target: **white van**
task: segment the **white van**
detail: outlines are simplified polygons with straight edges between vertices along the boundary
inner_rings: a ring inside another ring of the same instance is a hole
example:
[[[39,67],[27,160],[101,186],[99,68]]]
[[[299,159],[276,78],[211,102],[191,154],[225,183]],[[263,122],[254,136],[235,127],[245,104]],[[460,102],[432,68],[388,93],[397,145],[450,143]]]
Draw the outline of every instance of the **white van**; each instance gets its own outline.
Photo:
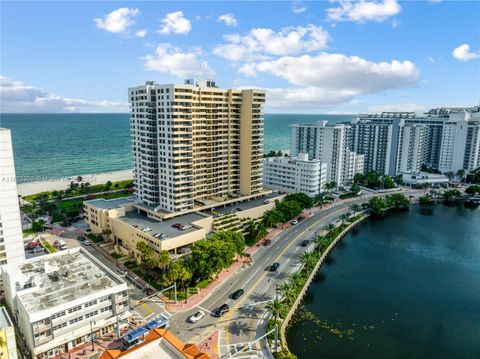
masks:
[[[59,249],[62,250],[67,250],[68,248],[64,240],[60,240],[58,241]]]

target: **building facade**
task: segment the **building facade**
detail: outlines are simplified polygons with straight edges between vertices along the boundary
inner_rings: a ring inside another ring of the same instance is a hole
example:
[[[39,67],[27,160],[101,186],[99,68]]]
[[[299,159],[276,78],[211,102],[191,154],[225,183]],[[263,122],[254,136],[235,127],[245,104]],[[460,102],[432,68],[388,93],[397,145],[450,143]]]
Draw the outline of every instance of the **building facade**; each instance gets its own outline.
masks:
[[[302,192],[312,197],[323,191],[327,180],[327,164],[317,159],[309,160],[308,154],[298,154],[298,156],[293,158],[285,157],[273,157],[265,158],[263,162],[263,181],[266,187],[287,192]]]
[[[214,82],[187,80],[184,85],[169,84],[162,86],[150,80],[144,85],[129,89],[132,149],[134,160],[134,180],[137,200],[161,213],[184,213],[208,203],[210,199],[223,199],[261,194],[263,189],[262,178],[263,134],[263,106],[265,102],[265,92],[261,90],[246,90],[224,89],[216,87]]]
[[[32,358],[42,359],[49,358],[65,353],[75,347],[91,340],[92,336],[97,337],[118,329],[119,323],[130,316],[127,284],[119,277],[82,248],[75,248],[25,260],[18,264],[9,264],[4,267],[3,276],[6,302],[12,313]]]
[[[363,173],[363,158],[357,157],[357,153],[352,151],[351,136],[351,126],[348,124],[340,124],[328,125],[326,121],[320,121],[315,124],[294,124],[290,126],[291,130],[291,147],[290,152],[292,157],[296,157],[300,153],[308,154],[309,158],[318,160],[327,164],[327,180],[342,185],[352,181],[355,173]]]
[[[480,111],[478,106],[470,108],[433,109],[423,116],[418,116],[414,113],[402,112],[385,112],[381,114],[369,115],[360,115],[351,125],[353,151],[365,155],[365,171],[376,171],[382,174],[394,176],[404,172],[419,172],[423,166],[439,170],[444,173],[462,170],[468,172],[480,167]]]
[[[22,229],[16,180],[11,135],[10,130],[6,129],[0,128],[0,266],[7,264],[22,262],[25,258]]]
[[[0,338],[4,344],[0,348],[0,359],[17,359],[17,347],[15,333],[14,324],[11,319],[5,307],[0,307]]]

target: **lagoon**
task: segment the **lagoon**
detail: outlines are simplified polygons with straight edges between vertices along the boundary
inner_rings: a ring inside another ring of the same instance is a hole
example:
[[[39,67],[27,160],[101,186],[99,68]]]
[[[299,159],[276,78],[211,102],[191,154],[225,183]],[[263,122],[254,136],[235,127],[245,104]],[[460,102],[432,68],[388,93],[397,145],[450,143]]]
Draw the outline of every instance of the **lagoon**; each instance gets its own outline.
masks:
[[[297,312],[287,333],[289,349],[301,359],[319,358],[357,358],[361,359],[408,358],[480,358],[480,209],[470,209],[438,205],[425,207],[414,206],[407,212],[396,213],[384,219],[369,219],[349,233],[331,254],[327,264],[323,265],[303,302],[302,309]]]

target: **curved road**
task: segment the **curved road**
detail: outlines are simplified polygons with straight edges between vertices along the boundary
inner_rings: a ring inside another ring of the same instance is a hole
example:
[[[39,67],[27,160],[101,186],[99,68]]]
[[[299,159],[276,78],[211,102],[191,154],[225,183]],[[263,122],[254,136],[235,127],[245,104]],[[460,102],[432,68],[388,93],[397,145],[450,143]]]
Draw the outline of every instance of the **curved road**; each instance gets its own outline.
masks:
[[[299,260],[302,253],[307,250],[312,250],[313,242],[307,248],[300,245],[304,239],[312,239],[316,232],[320,232],[327,224],[337,221],[341,215],[349,211],[349,207],[354,203],[362,203],[372,197],[381,195],[376,193],[363,195],[354,200],[337,202],[333,206],[315,211],[312,216],[306,219],[295,226],[291,226],[276,236],[269,247],[262,247],[252,256],[253,264],[245,268],[240,268],[218,287],[206,300],[196,307],[185,312],[177,313],[170,319],[170,329],[181,339],[187,342],[197,342],[216,329],[220,329],[220,352],[225,357],[230,353],[242,348],[264,334],[266,322],[263,318],[266,314],[265,302],[274,299],[277,286],[287,279],[289,274],[299,269],[301,264]],[[225,303],[229,305],[230,311],[221,318],[216,318],[211,315],[211,311]],[[205,318],[195,324],[187,323],[186,319],[198,310],[203,310],[206,314]],[[231,299],[230,295],[239,288],[245,289],[244,295],[236,301]],[[269,272],[269,266],[275,262],[279,262],[280,266],[278,272]],[[408,195],[419,191],[403,191]],[[261,344],[257,343],[255,348],[262,349]],[[245,305],[249,305],[249,309],[245,309]]]

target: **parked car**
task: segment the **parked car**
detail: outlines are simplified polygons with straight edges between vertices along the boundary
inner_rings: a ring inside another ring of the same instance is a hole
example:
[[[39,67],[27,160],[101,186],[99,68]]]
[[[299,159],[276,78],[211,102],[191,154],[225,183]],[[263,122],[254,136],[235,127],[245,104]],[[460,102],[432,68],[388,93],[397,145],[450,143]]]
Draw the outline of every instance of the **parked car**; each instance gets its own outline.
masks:
[[[229,311],[229,306],[226,304],[222,304],[221,306],[214,311],[213,312],[212,314],[216,317],[220,318],[221,317],[226,313]]]
[[[205,317],[205,313],[202,311],[198,311],[189,317],[188,320],[191,323],[196,323]]]
[[[304,220],[304,217],[301,216],[297,218],[298,222],[300,222]]]
[[[300,222],[296,219],[292,221],[291,224],[292,225],[296,225]]]
[[[278,262],[276,262],[272,264],[270,268],[271,273],[272,272],[276,272],[278,269],[280,265]]]
[[[192,228],[192,226],[193,225],[190,224],[182,226],[181,230],[186,230]]]
[[[270,200],[266,199],[265,201],[264,199],[264,204],[269,204],[270,202]]]
[[[34,254],[44,253],[45,251],[45,249],[41,246],[36,246],[38,247],[34,247],[32,251],[33,255]]]
[[[170,226],[173,228],[181,229],[183,226],[183,225],[179,223],[175,223]]]
[[[236,210],[238,211],[242,211],[244,209],[240,208],[237,207]]]
[[[156,292],[152,289],[150,288],[146,288],[142,291],[148,296],[152,295]]]
[[[90,240],[86,240],[82,242],[84,244],[82,245],[89,246],[91,245],[91,241]]]
[[[58,241],[58,246],[60,250],[64,250],[68,249],[67,244],[66,245],[65,241],[61,240]]]
[[[264,246],[269,246],[271,243],[271,239],[266,239],[263,243]]]
[[[32,241],[34,242],[29,242],[25,247],[25,249],[29,250],[33,249],[41,244],[38,242]]]
[[[304,240],[301,242],[301,246],[304,247],[309,246],[307,245],[311,242],[308,240]]]
[[[243,289],[239,289],[235,291],[231,296],[232,299],[235,300],[239,299],[244,293],[244,290]]]
[[[86,240],[87,239],[83,236],[79,236],[78,239],[78,240],[82,242]]]

